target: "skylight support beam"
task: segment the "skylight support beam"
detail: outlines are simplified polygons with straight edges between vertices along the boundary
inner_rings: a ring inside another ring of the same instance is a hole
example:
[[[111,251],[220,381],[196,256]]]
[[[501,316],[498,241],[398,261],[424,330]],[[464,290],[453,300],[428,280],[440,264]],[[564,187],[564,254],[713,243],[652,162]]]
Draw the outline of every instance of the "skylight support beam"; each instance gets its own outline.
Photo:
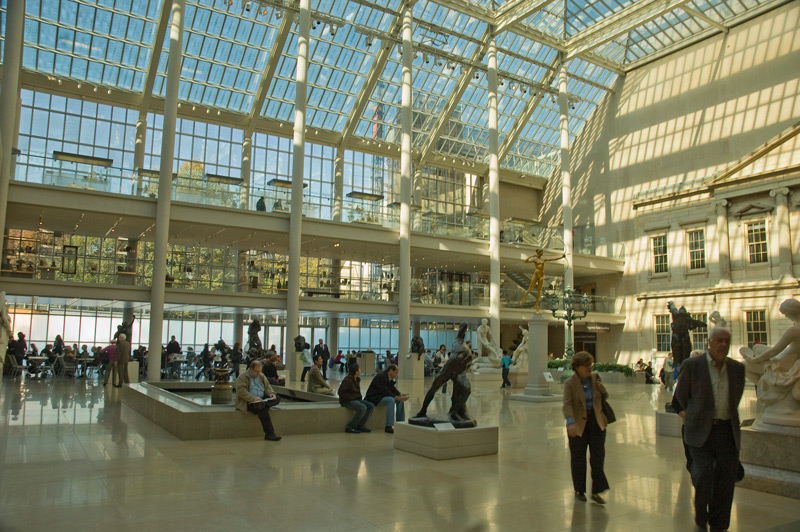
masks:
[[[340,150],[347,149],[351,141],[355,130],[381,76],[391,55],[394,45],[391,41],[379,42],[380,49],[370,71],[346,123],[339,146]],[[400,30],[402,25],[402,21],[400,17],[395,17],[388,32],[389,35],[396,36]]]
[[[158,25],[155,31],[153,44],[146,78],[139,107],[140,117],[145,117],[149,111],[155,81],[158,71],[158,67],[163,47],[164,40],[169,22],[172,2],[169,0],[163,0],[161,7],[159,21]]]
[[[712,19],[703,13],[687,6],[683,6],[681,9],[686,13],[692,17],[703,21],[722,32],[728,33],[729,29],[727,26],[723,25]]]
[[[519,22],[553,2],[554,0],[514,0],[503,5],[495,12],[494,22],[497,33],[504,31],[507,28]]]
[[[684,6],[689,0],[649,0],[644,2],[637,2],[613,15],[579,33],[569,40],[567,44],[567,60],[589,51],[652,20]]]
[[[293,16],[283,16],[280,28],[273,44],[267,64],[265,66],[257,94],[254,100],[253,106],[250,111],[247,124],[245,128],[245,137],[249,137],[252,133],[255,127],[255,123],[259,116],[274,76],[293,23]]]
[[[540,103],[547,93],[539,91],[534,94],[533,91],[521,115],[518,117],[509,133],[505,138],[503,143],[498,150],[498,159],[501,163],[507,156],[512,146],[516,141]],[[548,71],[545,79],[541,84],[549,86],[554,82],[557,74],[557,69],[559,62],[557,57],[552,66]]]
[[[470,66],[462,71],[461,76],[443,111],[440,115],[432,130],[430,135],[421,149],[418,163],[419,167],[423,167],[432,154],[435,146],[444,130],[448,125],[457,105],[461,102],[463,95],[471,83],[476,70],[474,66]],[[474,51],[470,64],[478,61],[485,55],[488,49],[488,44],[493,32],[491,26],[487,26],[486,30],[483,36],[484,45]]]

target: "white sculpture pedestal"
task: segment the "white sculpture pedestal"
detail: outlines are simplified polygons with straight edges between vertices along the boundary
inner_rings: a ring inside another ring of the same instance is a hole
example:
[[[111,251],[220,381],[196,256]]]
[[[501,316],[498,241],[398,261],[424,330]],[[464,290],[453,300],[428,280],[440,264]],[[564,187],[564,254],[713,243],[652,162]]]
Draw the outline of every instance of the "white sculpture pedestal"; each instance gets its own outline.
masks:
[[[741,432],[740,460],[745,470],[745,477],[738,485],[744,488],[800,499],[800,428],[788,427],[760,423],[751,427],[742,427]]]
[[[517,371],[511,370],[509,373],[509,380],[512,384],[512,388],[522,388],[526,387],[528,383],[529,377],[528,371]]]
[[[679,415],[673,412],[662,411],[655,411],[656,419],[656,433],[659,435],[682,438],[681,428],[682,430],[683,420]]]
[[[408,354],[399,356],[398,361],[399,377],[402,379],[424,379],[424,354],[408,353]]]
[[[437,427],[428,427],[413,425],[404,422],[395,424],[394,443],[394,448],[436,460],[440,460],[497,454],[499,430],[497,426],[466,428],[455,429],[449,424],[437,424]]]
[[[547,364],[548,355],[547,351],[548,325],[548,320],[540,314],[536,314],[528,322],[529,337],[528,346],[528,382],[522,394],[510,394],[509,399],[531,402],[555,402],[562,401],[561,395],[553,395],[550,390],[550,384],[543,374],[548,371]]]
[[[302,370],[303,365],[300,359],[303,352],[301,351],[297,351],[293,353],[286,356],[286,360],[284,360],[285,369],[288,373],[288,380],[299,380]]]

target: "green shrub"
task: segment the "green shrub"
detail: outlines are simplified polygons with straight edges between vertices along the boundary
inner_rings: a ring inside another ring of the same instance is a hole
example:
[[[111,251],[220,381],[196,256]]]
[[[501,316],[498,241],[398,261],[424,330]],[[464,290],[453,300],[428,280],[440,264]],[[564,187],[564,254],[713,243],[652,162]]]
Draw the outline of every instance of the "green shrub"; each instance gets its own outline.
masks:
[[[633,369],[629,366],[613,363],[595,363],[593,369],[597,372],[619,372],[629,377],[633,375]]]
[[[563,359],[548,359],[547,367],[550,369],[565,368],[571,368],[571,360],[565,358]]]

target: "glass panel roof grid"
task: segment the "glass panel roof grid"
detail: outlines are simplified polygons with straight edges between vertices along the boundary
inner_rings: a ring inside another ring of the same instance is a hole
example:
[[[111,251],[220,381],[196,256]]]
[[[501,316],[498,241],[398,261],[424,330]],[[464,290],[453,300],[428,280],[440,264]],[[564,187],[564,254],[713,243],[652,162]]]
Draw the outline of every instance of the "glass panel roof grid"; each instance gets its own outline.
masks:
[[[277,30],[274,24],[271,9],[257,9],[245,10],[244,4],[231,5],[226,11],[216,9],[214,0],[200,0],[186,4],[179,100],[240,113],[248,113],[253,105]],[[165,96],[166,59],[168,54],[169,40],[165,39],[154,90],[155,94]]]
[[[564,1],[554,1],[527,17],[522,23],[522,25],[560,39],[564,38]],[[531,40],[527,38],[524,40]]]
[[[749,10],[770,2],[772,0],[691,0],[686,6],[701,12],[708,17],[722,24],[736,16],[740,15]]]
[[[415,27],[414,43],[430,44],[438,47],[437,41],[442,39],[462,37],[468,39],[482,39],[486,31],[486,23],[471,17],[467,15],[425,0],[420,0],[413,6],[413,15]],[[420,40],[421,35],[426,40]]]
[[[142,91],[159,12],[158,2],[133,2],[116,6],[94,5],[78,2],[55,2],[44,0],[38,2],[31,0],[26,3],[26,9],[22,65],[24,69],[46,73],[62,78],[130,91]]]
[[[567,15],[566,19],[567,35],[568,38],[585,30],[620,11],[634,3],[633,0],[622,1],[620,0],[567,0]]]
[[[497,37],[497,45],[499,49],[498,57],[504,55],[504,51],[508,51],[508,56],[520,56],[542,65],[549,65],[553,64],[558,54],[557,50],[513,32],[505,32]]]
[[[635,61],[669,46],[682,41],[704,30],[708,26],[705,22],[701,24],[698,20],[681,10],[675,10],[634,29],[629,33],[628,62]]]

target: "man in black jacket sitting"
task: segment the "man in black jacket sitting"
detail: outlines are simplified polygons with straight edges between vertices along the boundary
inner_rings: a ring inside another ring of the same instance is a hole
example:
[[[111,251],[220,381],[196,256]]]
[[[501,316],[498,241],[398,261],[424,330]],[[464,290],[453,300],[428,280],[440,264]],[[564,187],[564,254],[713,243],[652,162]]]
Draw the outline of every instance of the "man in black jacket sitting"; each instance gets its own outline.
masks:
[[[409,395],[400,393],[395,386],[396,381],[399,371],[397,365],[391,364],[386,370],[376,375],[372,381],[366,393],[365,400],[376,406],[382,405],[386,406],[386,421],[385,432],[390,433],[394,433],[393,427],[396,419],[398,421],[404,421],[405,417],[404,402],[408,400]]]

